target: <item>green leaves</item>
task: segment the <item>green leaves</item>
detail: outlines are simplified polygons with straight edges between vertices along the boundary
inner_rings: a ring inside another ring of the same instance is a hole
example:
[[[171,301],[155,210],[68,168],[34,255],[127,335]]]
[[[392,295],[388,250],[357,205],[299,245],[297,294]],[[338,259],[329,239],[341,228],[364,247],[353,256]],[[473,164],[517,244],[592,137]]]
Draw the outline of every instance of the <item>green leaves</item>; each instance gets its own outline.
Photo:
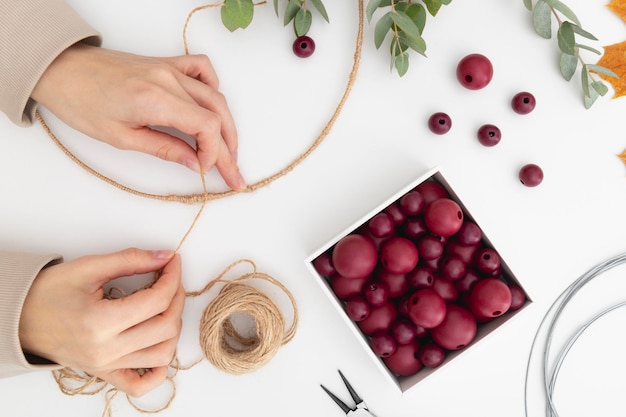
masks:
[[[239,28],[245,29],[249,25],[253,18],[254,5],[252,0],[224,0],[223,6],[221,8],[221,18],[224,25],[228,30],[232,32]]]
[[[391,16],[391,12],[388,12],[379,19],[375,26],[374,36],[375,48],[379,49],[388,33],[391,29],[392,23],[393,25],[393,20]]]
[[[312,15],[310,11],[306,9],[300,8],[297,12],[295,16],[294,25],[294,29],[297,37],[302,36],[306,34],[309,30],[311,26],[312,22]]]
[[[611,76],[618,76],[611,71],[597,65],[586,64],[580,53],[581,49],[601,55],[601,52],[594,48],[578,42],[577,37],[592,41],[597,41],[596,37],[582,28],[579,20],[573,11],[559,0],[537,0],[533,5],[533,0],[523,0],[524,4],[528,10],[532,12],[532,20],[535,33],[548,40],[552,37],[552,22],[554,18],[558,25],[557,33],[557,44],[560,51],[559,68],[561,73],[565,80],[570,81],[581,63],[581,82],[584,95],[583,102],[586,108],[591,107],[598,97],[605,95],[609,88],[600,80],[595,79],[590,71]]]
[[[307,34],[312,24],[313,16],[308,7],[307,0],[288,0],[283,19],[283,24],[286,26],[292,22],[296,36],[303,36]],[[325,21],[329,22],[328,14],[321,0],[308,0],[322,17]],[[274,8],[277,15],[279,15],[278,0],[273,0]]]
[[[568,81],[572,78],[577,68],[578,63],[578,59],[576,56],[562,53],[560,59],[560,70],[563,77]]]
[[[422,36],[428,14],[435,16],[443,5],[449,4],[452,0],[424,0],[420,2],[405,0],[369,0],[366,9],[366,16],[369,22],[373,20],[375,13],[379,10],[385,11],[375,24],[374,33],[374,44],[378,50],[387,38],[391,37],[390,44],[391,68],[395,68],[399,76],[405,75],[409,66],[409,49],[425,56],[426,43]]]
[[[307,2],[314,7],[324,20],[329,21],[328,14],[321,0],[288,0],[283,20],[285,26],[292,22],[296,36],[303,36],[308,32],[312,24],[313,18],[311,11],[308,8]],[[252,0],[224,0],[221,10],[221,18],[225,27],[232,32],[239,28],[244,29],[250,24],[253,18],[254,9],[255,5]],[[279,0],[273,0],[273,4],[277,17],[279,13]]]
[[[533,22],[533,26],[537,34],[542,37],[546,39],[551,38],[552,34],[552,29],[551,25],[552,19],[551,10],[548,4],[543,0],[539,0],[535,5],[532,11]]]

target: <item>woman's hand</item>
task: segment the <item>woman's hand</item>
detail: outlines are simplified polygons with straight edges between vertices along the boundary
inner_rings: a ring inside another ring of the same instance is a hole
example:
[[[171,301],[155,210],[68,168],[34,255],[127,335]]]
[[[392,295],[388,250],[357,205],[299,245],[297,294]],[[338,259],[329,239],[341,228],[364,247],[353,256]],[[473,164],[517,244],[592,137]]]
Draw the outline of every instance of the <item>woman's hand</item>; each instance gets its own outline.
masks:
[[[45,358],[61,365],[77,369],[99,377],[132,396],[141,396],[162,383],[167,375],[167,369],[175,353],[181,329],[185,294],[181,281],[181,265],[179,256],[170,251],[147,251],[136,249],[128,249],[111,254],[87,256],[46,268],[37,276],[26,298],[20,321],[20,340],[24,351]],[[119,299],[108,299],[104,297],[103,285],[114,279],[157,271],[163,269],[155,285]],[[140,368],[149,369],[142,375],[136,372]]]
[[[236,128],[225,98],[219,91],[218,79],[209,59],[203,55],[187,55],[169,58],[150,58],[77,43],[65,51],[48,67],[32,93],[33,99],[45,106],[68,125],[90,136],[119,148],[139,151],[182,164],[196,171],[205,173],[215,166],[228,185],[235,190],[243,190],[245,184],[236,162],[238,140]],[[192,136],[196,141],[197,151],[180,139],[150,127],[170,127]]]

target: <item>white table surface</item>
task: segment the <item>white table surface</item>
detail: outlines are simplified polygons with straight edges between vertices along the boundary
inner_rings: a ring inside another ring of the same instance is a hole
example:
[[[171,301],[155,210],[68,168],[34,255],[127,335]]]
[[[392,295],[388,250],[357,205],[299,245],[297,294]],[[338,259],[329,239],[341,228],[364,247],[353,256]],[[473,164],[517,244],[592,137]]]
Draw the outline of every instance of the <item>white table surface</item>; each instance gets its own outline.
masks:
[[[583,109],[578,72],[569,84],[558,74],[556,40],[544,40],[534,33],[522,0],[454,1],[427,24],[428,59],[413,53],[408,74],[401,78],[389,70],[387,50],[373,47],[373,27],[366,22],[362,61],[351,96],[325,142],[293,172],[258,191],[211,202],[181,250],[186,289],[198,289],[236,259],[252,258],[261,270],[281,280],[295,295],[301,317],[297,335],[268,365],[253,373],[235,377],[217,370],[206,361],[176,377],[177,397],[161,416],[342,415],[318,386],[321,382],[347,399],[336,370],[342,369],[378,417],[524,416],[524,377],[533,338],[546,309],[568,284],[596,264],[626,250],[626,166],[615,156],[626,148],[623,124],[626,99],[601,98],[590,110]],[[499,329],[403,396],[381,376],[306,268],[303,260],[333,236],[433,166],[439,166],[535,302]],[[316,17],[310,33],[318,47],[311,59],[297,59],[290,50],[294,32],[276,17],[271,4],[255,8],[256,18],[247,30],[230,33],[220,24],[218,10],[201,11],[192,18],[189,30],[190,51],[211,56],[240,132],[240,166],[249,182],[256,182],[283,168],[310,145],[327,122],[341,96],[351,67],[357,28],[357,1],[326,1],[331,25]],[[0,165],[4,173],[0,178],[0,248],[61,253],[67,259],[134,246],[145,248],[176,247],[199,207],[151,200],[129,195],[86,173],[58,150],[39,125],[23,130],[0,116]],[[617,415],[623,411],[623,313],[616,312],[582,338],[564,366],[556,394],[562,416]],[[103,33],[106,47],[147,55],[182,55],[182,27],[188,12],[202,1],[125,1],[73,2],[77,10]],[[74,132],[45,112],[51,125],[69,148],[100,172],[130,186],[160,194],[201,192],[200,179],[186,169],[135,153],[116,150]],[[68,397],[60,392],[48,372],[0,380],[0,416],[100,416],[104,405],[104,396]],[[626,39],[626,24],[605,7],[606,0],[568,0],[568,4],[582,20],[584,28],[599,37],[596,48]],[[482,91],[464,90],[453,75],[459,58],[474,51],[487,55],[494,64],[494,80]],[[199,317],[210,296],[187,300],[179,354],[184,364],[201,356],[197,338]],[[619,271],[593,288],[577,310],[582,317],[622,298]],[[518,168],[531,161],[543,167],[546,179],[538,188],[523,187],[517,179]],[[474,132],[483,123],[494,123],[504,131],[501,143],[492,149],[479,145]],[[538,98],[534,113],[517,116],[508,105],[512,95],[526,89]],[[425,121],[434,111],[446,111],[453,118],[453,128],[445,137],[430,134]],[[112,402],[114,417],[139,415],[120,395]],[[156,406],[168,396],[165,387],[142,399],[141,405]],[[530,403],[531,416],[541,416],[542,405],[537,396]],[[213,190],[225,189],[216,174],[208,177]],[[539,387],[537,376],[530,383]]]

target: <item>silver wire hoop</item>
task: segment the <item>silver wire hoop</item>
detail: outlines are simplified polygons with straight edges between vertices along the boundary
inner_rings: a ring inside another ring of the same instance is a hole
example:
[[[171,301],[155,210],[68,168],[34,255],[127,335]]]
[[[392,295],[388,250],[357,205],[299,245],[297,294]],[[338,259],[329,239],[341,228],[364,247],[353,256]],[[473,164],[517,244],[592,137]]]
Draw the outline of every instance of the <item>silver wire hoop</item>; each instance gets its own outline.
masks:
[[[615,267],[626,263],[626,252],[607,260],[597,265],[581,276],[566,288],[553,303],[543,317],[535,334],[528,357],[524,388],[524,397],[525,415],[529,417],[529,407],[528,398],[530,369],[534,351],[539,342],[541,330],[547,326],[547,331],[543,348],[542,374],[543,380],[542,389],[546,399],[545,409],[546,417],[559,417],[553,398],[554,391],[560,370],[570,351],[580,337],[592,324],[612,311],[626,306],[626,300],[606,308],[585,322],[566,342],[560,352],[555,358],[553,368],[550,369],[549,356],[557,324],[566,306],[583,287],[596,278]]]

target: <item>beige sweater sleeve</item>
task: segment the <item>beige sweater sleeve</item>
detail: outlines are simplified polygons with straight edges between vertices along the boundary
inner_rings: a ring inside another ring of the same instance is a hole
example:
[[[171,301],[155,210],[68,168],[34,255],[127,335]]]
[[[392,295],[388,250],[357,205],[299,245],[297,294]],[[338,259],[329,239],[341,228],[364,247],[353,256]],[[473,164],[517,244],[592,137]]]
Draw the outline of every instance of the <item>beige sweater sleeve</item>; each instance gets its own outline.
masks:
[[[30,97],[35,85],[51,62],[63,51],[73,44],[82,41],[95,45],[100,45],[101,41],[99,33],[90,26],[63,0],[0,0],[0,110],[8,116],[10,120],[19,125],[25,126],[33,123],[36,104]]]
[[[48,265],[60,262],[62,258],[58,255],[52,254],[45,255],[0,251],[0,378],[13,376],[35,370],[51,370],[59,367],[52,364],[37,364],[29,362],[22,350],[19,339],[19,321],[24,301],[33,281],[41,270]]]

